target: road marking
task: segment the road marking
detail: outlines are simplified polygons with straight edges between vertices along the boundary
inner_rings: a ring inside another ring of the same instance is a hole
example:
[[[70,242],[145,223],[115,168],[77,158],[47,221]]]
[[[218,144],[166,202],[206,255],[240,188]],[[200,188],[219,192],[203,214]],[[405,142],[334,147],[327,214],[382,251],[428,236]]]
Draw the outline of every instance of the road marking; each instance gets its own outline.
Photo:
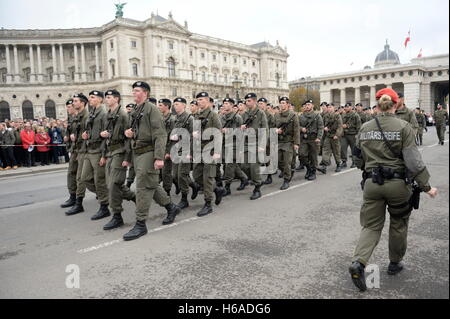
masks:
[[[313,181],[309,181],[307,182],[306,182],[292,186],[285,190],[280,190],[261,196],[261,198],[259,199],[270,197],[287,191],[298,188],[299,187],[313,183],[311,182]]]
[[[347,173],[357,170],[357,168],[351,168],[351,169],[341,172],[337,172],[339,173],[332,174],[332,176],[336,176]]]

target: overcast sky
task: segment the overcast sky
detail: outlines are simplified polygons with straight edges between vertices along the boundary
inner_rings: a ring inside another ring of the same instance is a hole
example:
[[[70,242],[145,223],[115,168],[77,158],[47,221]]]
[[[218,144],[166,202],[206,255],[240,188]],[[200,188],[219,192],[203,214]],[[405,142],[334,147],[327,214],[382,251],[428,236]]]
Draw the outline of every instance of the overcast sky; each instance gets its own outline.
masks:
[[[182,24],[186,19],[192,32],[247,44],[252,44],[266,40],[275,45],[277,39],[282,47],[286,46],[289,54],[288,63],[288,79],[292,80],[305,76],[315,76],[332,73],[361,69],[366,65],[373,66],[376,55],[383,50],[387,38],[392,49],[399,54],[402,64],[417,56],[422,47],[424,56],[449,52],[449,0],[334,0],[298,1],[276,0],[269,3],[259,0],[121,0],[127,3],[124,9],[124,17],[142,21],[150,17],[152,11],[166,17],[171,10],[175,20]],[[101,26],[114,19],[116,0],[78,0],[74,1],[48,0],[0,0],[0,27],[7,29],[81,28]],[[406,50],[402,44],[411,29],[411,42]]]

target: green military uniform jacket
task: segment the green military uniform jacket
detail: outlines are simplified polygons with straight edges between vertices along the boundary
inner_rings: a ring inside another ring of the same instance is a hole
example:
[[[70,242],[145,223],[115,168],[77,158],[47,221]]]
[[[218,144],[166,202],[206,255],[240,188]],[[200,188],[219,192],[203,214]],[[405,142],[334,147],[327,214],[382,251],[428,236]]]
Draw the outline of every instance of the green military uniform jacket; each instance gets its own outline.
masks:
[[[192,153],[192,138],[193,126],[194,114],[189,114],[185,111],[180,114],[175,115],[174,119],[173,128],[176,129],[185,129],[190,133],[191,139],[190,143],[191,155]],[[182,140],[182,135],[178,134],[177,135],[177,140],[170,140],[171,136],[175,134],[170,134],[169,138],[170,142],[170,147],[169,149],[177,143]],[[180,149],[178,153],[180,155],[182,155],[182,150]]]
[[[253,110],[248,109],[242,116],[243,124],[244,126],[245,124],[247,128],[251,128],[255,130],[256,138],[256,143],[258,143],[259,135],[258,129],[265,129],[266,131],[266,141],[268,137],[268,125],[267,118],[264,112],[265,111],[262,111],[257,107]],[[249,145],[249,141],[247,139],[245,144]]]
[[[15,141],[14,131],[13,133],[13,131],[9,129],[5,129],[2,133],[0,130],[0,145],[14,145]]]
[[[163,116],[164,124],[167,134],[166,154],[170,154],[170,151],[172,144],[170,140],[170,138],[171,132],[174,127],[175,119],[175,115],[174,115],[170,112],[169,111],[167,115],[161,115]]]
[[[280,134],[278,134],[278,143],[279,149],[291,151],[294,145],[300,145],[300,130],[299,119],[296,113],[289,110],[288,111],[279,113],[275,115],[274,119],[274,123],[276,128],[281,128],[283,132]]]
[[[343,129],[344,133],[344,135],[356,135],[361,127],[361,120],[359,116],[356,112],[349,112],[347,113],[343,113],[342,116],[342,120],[343,126],[345,123],[348,127]]]
[[[418,131],[421,135],[423,132],[423,131],[426,127],[426,119],[424,114],[420,113],[416,113],[415,116],[416,116],[416,120],[418,124]]]
[[[446,110],[442,109],[440,110],[436,110],[433,117],[436,125],[445,125],[446,121],[448,121],[449,116]]]
[[[129,139],[127,139],[124,133],[126,130],[130,128],[130,124],[129,115],[123,107],[119,105],[115,111],[108,110],[104,118],[104,122],[103,126],[108,133],[110,134],[109,138],[104,139],[101,148],[102,153],[102,157],[111,157],[117,154],[125,154],[125,161],[131,162],[131,152]]]
[[[323,129],[324,127],[323,120],[320,114],[310,111],[312,112],[304,112],[300,115],[299,120],[300,132],[300,136],[301,140],[309,140],[322,139],[323,135]],[[305,134],[301,131],[304,128],[308,129]]]
[[[333,112],[326,112],[323,118],[324,126],[328,128],[328,131],[324,131],[324,136],[327,137],[342,136],[343,132],[342,124],[342,120],[341,116],[337,113]]]
[[[74,122],[74,130],[73,134],[75,135],[75,140],[76,138],[75,144],[72,151],[76,151],[78,153],[86,153],[86,145],[83,139],[82,138],[82,134],[86,129],[86,125],[89,114],[87,107],[87,106],[81,112],[76,115],[76,118]]]
[[[207,108],[198,112],[198,116],[197,119],[201,121],[201,130],[202,132],[207,129],[210,128],[216,128],[220,130],[222,129],[222,125],[218,114],[217,113],[212,111],[211,108]],[[203,140],[202,138],[201,144],[202,150],[209,142],[213,141],[213,137],[212,137],[208,140]]]
[[[105,123],[105,119],[107,111],[106,112],[105,106],[101,105],[101,106],[92,109],[87,120],[86,125],[86,130],[88,134],[88,138],[86,141],[86,148],[88,153],[92,154],[96,154],[101,153],[101,145],[103,140],[100,134],[105,129],[104,125]]]
[[[414,132],[417,132],[417,130],[419,127],[414,112],[409,109],[405,106],[402,109],[398,110],[396,110],[395,114],[398,118],[403,120],[409,123],[414,130]]]

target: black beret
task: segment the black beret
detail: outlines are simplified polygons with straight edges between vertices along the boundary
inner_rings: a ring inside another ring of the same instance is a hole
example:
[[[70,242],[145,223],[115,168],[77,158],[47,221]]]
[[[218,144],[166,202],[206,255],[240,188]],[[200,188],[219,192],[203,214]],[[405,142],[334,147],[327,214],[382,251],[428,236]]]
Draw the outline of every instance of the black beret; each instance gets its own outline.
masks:
[[[304,105],[309,104],[307,103],[314,104],[312,100],[310,99],[306,100],[303,104]]]
[[[142,81],[138,81],[132,84],[132,88],[134,88],[139,87],[144,89],[148,91],[150,91],[150,85],[147,83]]]
[[[82,93],[77,93],[79,94],[76,94],[72,97],[74,98],[78,98],[83,101],[87,103],[88,102],[88,98]]]
[[[279,106],[275,106],[275,105],[271,108],[275,109],[279,109]]]
[[[156,98],[150,97],[149,99],[148,97],[148,101],[151,103],[152,103],[156,105],[157,103],[157,102]]]
[[[404,94],[400,92],[397,92],[398,97],[400,98],[404,98]]]
[[[120,97],[120,92],[116,91],[118,90],[112,89],[111,90],[107,90],[105,93],[105,96],[111,95],[116,97]]]
[[[356,103],[358,104],[355,104],[355,106],[364,106],[360,103]]]
[[[362,110],[366,111],[371,109],[371,108],[367,106],[368,107],[366,107]]]
[[[185,104],[187,103],[186,99],[185,99],[181,97],[177,97],[179,98],[175,98],[173,102],[175,103],[176,102],[180,102]]]
[[[350,107],[353,105],[349,102],[348,102],[343,106],[346,107]]]
[[[417,110],[420,110],[420,107],[416,107]]]
[[[194,100],[190,102],[191,106],[193,103],[194,105],[198,105],[197,101]]]
[[[201,92],[197,94],[196,97],[197,98],[205,97],[209,97],[209,94],[206,92]]]
[[[237,104],[245,104],[245,101],[240,99],[240,100],[237,101]]]
[[[71,99],[70,99],[66,101],[66,105],[70,105],[73,104],[73,100]]]
[[[171,100],[164,98],[162,99],[161,99],[157,102],[159,103],[168,104],[170,107],[171,103],[172,105]]]
[[[228,102],[234,104],[235,104],[235,101],[231,98],[226,98],[222,101],[224,102]]]
[[[89,96],[92,95],[97,96],[103,98],[104,98],[104,93],[100,91],[96,90],[94,90],[90,92],[89,95]]]
[[[268,102],[266,98],[263,97],[259,99],[258,102],[261,102],[268,103]]]
[[[132,103],[128,104],[127,103],[126,108],[132,107],[130,108],[135,108],[136,105]]]
[[[319,105],[322,106],[326,106],[329,104],[327,102],[323,102]]]
[[[245,99],[256,99],[257,97],[258,96],[254,93],[248,93],[245,97]]]
[[[327,104],[327,106],[333,106],[334,107],[335,106],[334,103],[329,103],[331,104]]]
[[[279,100],[279,102],[284,101],[289,102],[289,98],[287,97],[280,97]]]
[[[376,105],[371,108],[374,109],[378,106]]]

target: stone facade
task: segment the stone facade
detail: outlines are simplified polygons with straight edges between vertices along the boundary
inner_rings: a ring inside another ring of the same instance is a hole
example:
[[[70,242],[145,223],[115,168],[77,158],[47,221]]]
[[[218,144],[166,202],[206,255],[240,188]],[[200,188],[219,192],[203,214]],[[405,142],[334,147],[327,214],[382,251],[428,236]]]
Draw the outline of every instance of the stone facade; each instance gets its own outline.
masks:
[[[238,79],[242,83],[239,93],[241,97],[250,90],[275,102],[279,95],[288,95],[287,70],[287,61],[288,55],[285,48],[265,42],[247,45],[210,37],[190,32],[186,22],[182,25],[176,22],[171,15],[166,19],[153,13],[146,21],[118,18],[105,25],[95,28],[56,30],[0,30],[0,116],[3,120],[9,112],[11,118],[22,118],[26,115],[36,117],[55,114],[57,118],[66,118],[65,101],[75,93],[82,92],[86,94],[93,89],[104,90],[114,87],[123,94],[123,104],[132,102],[131,84],[138,80],[148,81],[152,88],[151,95],[159,99],[163,97],[172,98],[179,96],[191,100],[196,93],[205,90],[217,100],[237,96],[232,82]]]

